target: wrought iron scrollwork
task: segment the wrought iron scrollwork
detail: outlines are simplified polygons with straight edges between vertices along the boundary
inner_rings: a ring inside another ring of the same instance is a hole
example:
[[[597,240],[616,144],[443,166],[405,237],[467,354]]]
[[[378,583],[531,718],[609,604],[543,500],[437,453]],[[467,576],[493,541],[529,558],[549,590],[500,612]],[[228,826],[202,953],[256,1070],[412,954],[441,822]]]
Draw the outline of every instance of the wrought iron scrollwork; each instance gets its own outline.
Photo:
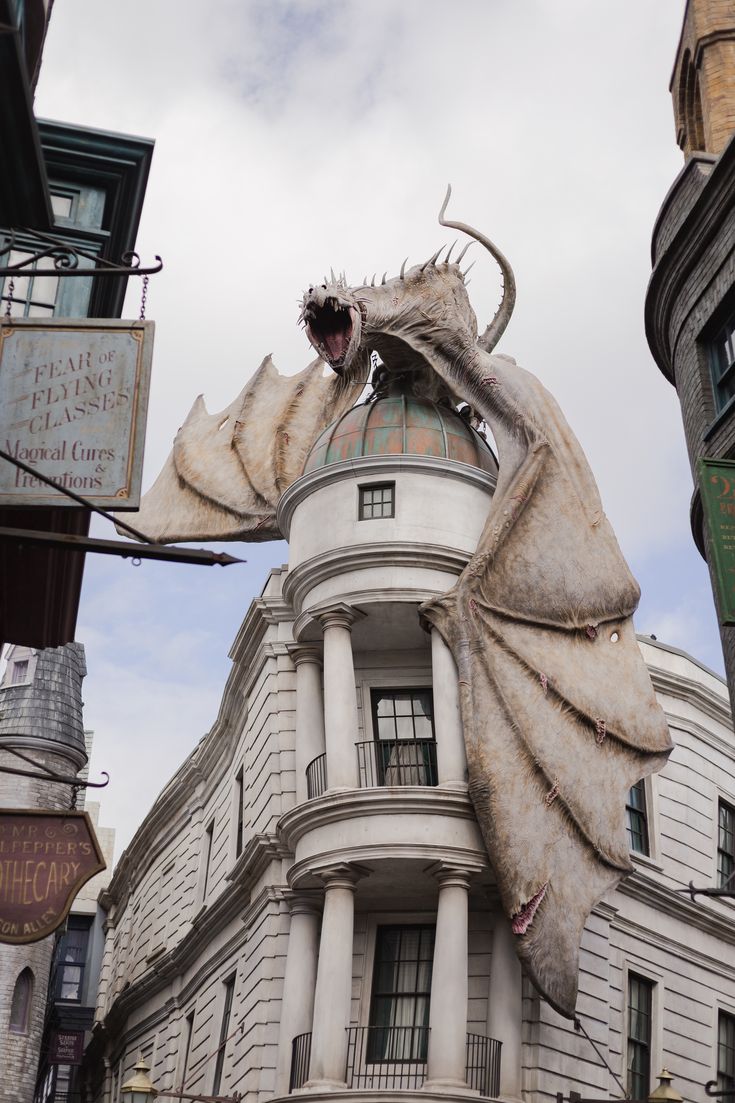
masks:
[[[154,265],[142,267],[140,255],[132,249],[123,253],[119,263],[100,256],[80,246],[37,231],[13,231],[0,236],[0,276],[16,276],[25,274],[87,277],[112,276],[148,276],[160,272],[164,266],[161,257],[156,255]],[[23,257],[13,264],[8,263],[10,254],[15,249],[23,253]],[[79,266],[82,259],[91,262],[91,266]],[[50,266],[37,267],[44,260],[50,262]],[[23,235],[22,241],[18,239],[18,233]]]

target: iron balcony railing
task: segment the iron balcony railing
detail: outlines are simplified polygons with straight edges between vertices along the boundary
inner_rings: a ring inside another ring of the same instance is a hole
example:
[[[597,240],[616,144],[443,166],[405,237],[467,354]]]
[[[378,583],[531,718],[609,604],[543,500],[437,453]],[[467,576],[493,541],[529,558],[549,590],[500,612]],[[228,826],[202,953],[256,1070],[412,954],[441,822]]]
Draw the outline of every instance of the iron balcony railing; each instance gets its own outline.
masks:
[[[348,1046],[345,1079],[348,1089],[369,1089],[412,1090],[421,1088],[425,1082],[429,1032],[429,1027],[348,1027]],[[498,1098],[500,1087],[501,1043],[494,1039],[475,1034],[467,1034],[465,1075],[468,1085],[478,1091],[481,1097],[491,1099]],[[292,1059],[289,1092],[303,1088],[309,1077],[311,1033],[295,1036],[292,1045]]]
[[[326,752],[315,758],[306,768],[307,794],[308,800],[322,795],[326,791],[327,785],[326,760]]]
[[[469,1086],[479,1091],[481,1097],[493,1099],[499,1095],[500,1089],[500,1078],[501,1042],[495,1039],[480,1035],[467,1033],[466,1079]]]
[[[391,786],[436,786],[438,782],[436,756],[436,744],[434,740],[411,739],[392,741],[384,740],[356,743],[358,759],[359,782],[360,788]]]
[[[429,1028],[417,1026],[397,1027],[368,1026],[348,1028],[348,1047],[346,1081],[348,1088],[375,1089],[417,1089],[424,1085]]]
[[[308,1079],[309,1071],[312,1033],[308,1032],[294,1037],[292,1044],[292,1056],[289,1089],[289,1093],[302,1088]]]

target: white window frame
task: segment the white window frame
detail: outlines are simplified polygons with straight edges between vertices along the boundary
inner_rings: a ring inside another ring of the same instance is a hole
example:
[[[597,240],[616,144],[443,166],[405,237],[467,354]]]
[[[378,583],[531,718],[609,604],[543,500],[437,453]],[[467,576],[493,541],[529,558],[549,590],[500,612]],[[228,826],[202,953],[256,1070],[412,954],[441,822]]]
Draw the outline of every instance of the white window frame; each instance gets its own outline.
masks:
[[[621,1080],[627,1091],[627,1077],[628,1073],[627,1058],[629,1031],[629,973],[633,974],[652,983],[651,1016],[650,1072],[650,1088],[653,1089],[658,1070],[662,1069],[663,1039],[663,1014],[665,987],[664,983],[665,973],[647,963],[628,957],[623,964],[621,1062]]]
[[[370,913],[366,915],[364,968],[360,995],[357,1022],[350,1021],[350,1026],[366,1027],[370,1026],[370,1010],[372,998],[372,983],[374,970],[377,930],[379,926],[403,926],[436,925],[437,911],[435,909],[430,911]]]
[[[661,848],[659,822],[659,797],[657,779],[657,775],[648,775],[644,779],[644,788],[648,834],[649,854],[645,855],[635,850],[629,850],[630,857],[637,864],[662,872],[661,857]],[[627,834],[627,812],[626,814],[626,836]]]
[[[718,1051],[719,1025],[720,1011],[734,1018],[735,1018],[735,1001],[729,1000],[726,996],[718,995],[715,999],[713,1010],[713,1021],[711,1025],[711,1036],[712,1040],[711,1045],[712,1050],[711,1065],[712,1072],[710,1079],[716,1080],[718,1076]]]

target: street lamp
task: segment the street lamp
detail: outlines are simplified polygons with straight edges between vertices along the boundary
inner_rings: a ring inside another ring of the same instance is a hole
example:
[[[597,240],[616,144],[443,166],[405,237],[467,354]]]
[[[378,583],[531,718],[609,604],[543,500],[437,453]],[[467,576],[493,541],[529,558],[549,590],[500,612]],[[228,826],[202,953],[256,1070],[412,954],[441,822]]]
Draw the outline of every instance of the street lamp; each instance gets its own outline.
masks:
[[[683,1097],[671,1085],[673,1078],[665,1067],[658,1076],[659,1086],[651,1092],[648,1098],[650,1103],[683,1103]]]
[[[133,1069],[134,1075],[126,1083],[122,1085],[121,1092],[125,1099],[125,1103],[150,1103],[157,1093],[148,1075],[150,1068],[141,1055]]]
[[[178,1089],[161,1091],[156,1088],[149,1077],[150,1068],[141,1056],[134,1067],[133,1076],[121,1088],[121,1093],[124,1099],[124,1103],[152,1103],[156,1097],[174,1098],[191,1103],[241,1103],[242,1097],[239,1092],[232,1096],[212,1096],[188,1093]]]

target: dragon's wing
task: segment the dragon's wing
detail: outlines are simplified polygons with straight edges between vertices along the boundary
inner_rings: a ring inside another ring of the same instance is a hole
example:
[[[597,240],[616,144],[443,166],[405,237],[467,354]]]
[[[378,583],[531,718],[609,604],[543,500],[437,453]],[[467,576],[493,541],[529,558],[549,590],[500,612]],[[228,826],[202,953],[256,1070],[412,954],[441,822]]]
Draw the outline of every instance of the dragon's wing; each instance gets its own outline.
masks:
[[[325,376],[325,364],[319,359],[294,376],[282,376],[268,356],[231,405],[216,415],[208,413],[202,397],[198,397],[175,439],[173,449],[152,488],[143,497],[139,511],[132,515],[132,523],[149,537],[162,543],[197,540],[236,540],[259,541],[280,538],[275,515],[278,498],[301,473],[308,452],[320,433],[354,403],[364,384],[342,379],[332,372]]]
[[[505,910],[512,921],[518,955],[537,987],[564,1016],[575,1015],[579,950],[582,929],[594,904],[631,869],[625,826],[626,794],[636,781],[662,766],[671,748],[669,731],[638,649],[631,618],[640,595],[601,507],[595,482],[580,447],[553,399],[536,379],[505,358],[479,355],[477,377],[451,380],[486,418],[499,448],[499,484],[476,552],[452,591],[422,610],[451,646],[458,663],[470,790]]]

